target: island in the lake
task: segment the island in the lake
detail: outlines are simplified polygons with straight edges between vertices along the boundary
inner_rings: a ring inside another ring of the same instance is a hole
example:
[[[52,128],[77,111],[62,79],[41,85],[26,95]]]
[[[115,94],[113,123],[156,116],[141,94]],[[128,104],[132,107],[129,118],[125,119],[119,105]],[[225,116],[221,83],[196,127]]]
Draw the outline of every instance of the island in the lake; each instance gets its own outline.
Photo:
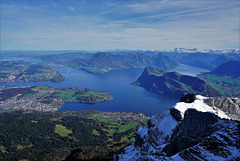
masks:
[[[0,82],[4,83],[13,82],[19,82],[38,81],[54,81],[52,82],[62,81],[65,79],[56,69],[56,68],[45,64],[33,63],[26,62],[20,61],[0,61]]]
[[[88,89],[68,88],[54,88],[47,86],[29,86],[21,87],[11,86],[6,87],[0,87],[0,111],[23,110],[48,111],[56,111],[66,102],[72,102],[91,103],[95,103],[103,101],[109,101],[114,99],[109,93],[109,92],[93,90]]]

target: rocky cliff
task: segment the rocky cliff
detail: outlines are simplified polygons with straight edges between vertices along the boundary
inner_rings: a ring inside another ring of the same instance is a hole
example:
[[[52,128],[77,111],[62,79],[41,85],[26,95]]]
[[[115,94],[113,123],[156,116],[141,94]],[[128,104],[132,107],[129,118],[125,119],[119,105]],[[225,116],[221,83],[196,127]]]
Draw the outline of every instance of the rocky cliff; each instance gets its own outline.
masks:
[[[240,121],[240,98],[212,98],[214,97],[206,99],[203,101],[208,105],[212,107],[215,107],[223,111],[232,119]]]
[[[123,154],[119,155],[117,159],[126,161],[157,160],[190,160],[188,161],[197,160],[240,160],[240,139],[239,135],[240,129],[240,122],[231,118],[231,114],[223,111],[222,110],[227,108],[228,105],[232,105],[232,103],[224,103],[223,107],[212,105],[210,103],[213,98],[202,97],[201,95],[189,94],[182,97],[181,102],[178,103],[168,111],[162,112],[153,116],[148,122],[148,127],[139,127],[137,134],[135,143],[125,149]]]

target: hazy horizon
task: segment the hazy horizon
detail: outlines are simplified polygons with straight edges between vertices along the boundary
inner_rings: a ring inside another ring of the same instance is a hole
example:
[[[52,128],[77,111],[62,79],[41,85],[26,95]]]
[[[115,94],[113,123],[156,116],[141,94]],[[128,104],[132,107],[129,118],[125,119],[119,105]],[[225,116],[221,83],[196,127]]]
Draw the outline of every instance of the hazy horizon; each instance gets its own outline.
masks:
[[[53,49],[47,50],[48,49],[44,50],[45,49],[37,50],[38,49],[34,50],[19,49],[11,50],[12,49],[1,50],[1,52],[13,52],[17,51],[22,52],[26,51],[27,52],[70,52],[68,51],[75,52],[85,52],[83,51],[90,52],[103,52],[120,51],[154,51],[171,52],[175,52],[174,49],[180,49],[182,48],[175,48],[171,49],[108,49],[100,50],[94,49],[96,50],[80,49],[63,49],[57,50]],[[190,51],[192,49],[197,49],[198,52],[202,52],[210,50],[220,51],[224,51],[224,50],[228,51],[235,50],[239,51],[240,49],[238,48],[221,49],[215,49],[211,48],[205,49],[189,48],[185,48],[183,47],[182,49],[185,49]]]

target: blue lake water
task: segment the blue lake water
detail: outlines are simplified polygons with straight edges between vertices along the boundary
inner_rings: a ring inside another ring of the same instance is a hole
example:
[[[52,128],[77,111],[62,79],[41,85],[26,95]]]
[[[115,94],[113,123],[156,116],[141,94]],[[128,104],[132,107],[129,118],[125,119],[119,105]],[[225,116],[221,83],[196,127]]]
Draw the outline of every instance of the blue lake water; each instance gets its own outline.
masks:
[[[175,71],[180,73],[181,74],[185,75],[196,76],[198,74],[206,72],[209,72],[209,70],[201,68],[196,67],[183,64],[179,64],[179,66],[178,66],[174,69],[168,71],[170,72]]]
[[[145,114],[150,116],[158,113],[161,111],[167,110],[179,100],[166,95],[162,95],[150,92],[141,87],[130,85],[130,83],[135,81],[142,73],[143,69],[131,69],[117,70],[111,71],[102,75],[96,75],[90,74],[84,71],[70,68],[63,67],[59,67],[58,71],[64,76],[66,77],[66,80],[59,82],[22,82],[4,83],[0,83],[0,86],[6,86],[10,85],[23,86],[46,85],[57,88],[67,88],[71,87],[86,88],[97,90],[109,91],[112,96],[113,96],[114,100],[110,101],[102,102],[94,104],[74,103],[66,103],[58,110],[70,110],[74,111],[85,110],[116,111],[127,112],[141,112]],[[192,67],[183,65],[184,70],[178,67],[177,69],[180,69],[180,73],[182,72],[187,73],[191,75],[197,74],[205,70],[199,68],[192,70]]]

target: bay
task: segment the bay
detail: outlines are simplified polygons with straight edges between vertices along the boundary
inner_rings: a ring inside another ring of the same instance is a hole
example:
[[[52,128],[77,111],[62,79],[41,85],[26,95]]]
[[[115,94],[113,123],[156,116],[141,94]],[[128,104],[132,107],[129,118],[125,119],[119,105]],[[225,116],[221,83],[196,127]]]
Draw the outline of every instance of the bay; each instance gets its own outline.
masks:
[[[63,111],[67,110],[68,111],[91,110],[109,111],[132,112],[142,113],[146,115],[151,116],[160,112],[168,109],[172,107],[179,100],[171,97],[167,95],[162,95],[150,92],[141,87],[131,85],[130,83],[136,81],[141,74],[144,69],[128,69],[114,70],[104,74],[105,75],[94,75],[81,70],[63,67],[58,67],[58,71],[67,79],[61,82],[52,82],[48,81],[40,82],[20,82],[4,83],[0,83],[0,86],[6,86],[10,85],[23,86],[48,85],[55,88],[71,88],[75,87],[80,88],[87,88],[97,90],[109,91],[112,96],[113,96],[114,100],[110,101],[102,102],[94,104],[74,103],[66,103],[58,110]],[[201,68],[200,71],[193,71],[189,70],[188,72],[193,75],[194,73],[201,72]],[[190,69],[189,67],[183,66],[183,67]],[[181,72],[181,68],[177,67],[179,68]]]
[[[168,71],[171,72],[177,72],[184,75],[197,76],[197,75],[205,72],[209,72],[209,70],[201,68],[188,65],[184,64],[178,64],[180,65],[175,68]]]

